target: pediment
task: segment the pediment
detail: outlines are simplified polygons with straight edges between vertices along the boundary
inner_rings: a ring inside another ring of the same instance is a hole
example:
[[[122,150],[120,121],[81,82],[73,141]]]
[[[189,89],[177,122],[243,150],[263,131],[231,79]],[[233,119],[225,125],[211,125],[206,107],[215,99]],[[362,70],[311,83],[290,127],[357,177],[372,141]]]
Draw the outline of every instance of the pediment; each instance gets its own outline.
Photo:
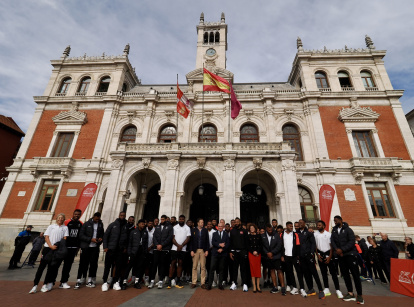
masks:
[[[225,79],[233,81],[234,74],[231,72],[225,69],[214,66],[210,71],[215,74]],[[198,68],[186,74],[187,81],[193,81],[197,80],[202,81],[203,79],[203,70],[202,68]]]
[[[87,121],[87,113],[78,111],[72,110],[68,111],[64,111],[59,113],[59,114],[52,118],[52,119],[56,125],[63,124],[78,125],[82,125],[86,123]]]
[[[352,106],[348,108],[344,108],[339,112],[338,119],[343,122],[375,122],[378,118],[380,115],[369,107],[361,107],[358,105],[352,105]]]

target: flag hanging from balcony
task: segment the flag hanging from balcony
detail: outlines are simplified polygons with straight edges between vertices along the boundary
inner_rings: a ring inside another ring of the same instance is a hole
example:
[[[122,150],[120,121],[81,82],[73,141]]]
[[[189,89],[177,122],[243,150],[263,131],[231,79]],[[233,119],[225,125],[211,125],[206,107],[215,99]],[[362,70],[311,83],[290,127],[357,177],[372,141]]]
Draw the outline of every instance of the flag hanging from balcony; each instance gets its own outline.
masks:
[[[204,68],[203,77],[203,91],[215,91],[224,92],[230,94],[230,86],[229,82],[225,79],[214,74]]]
[[[193,103],[188,100],[188,99],[183,93],[180,89],[177,82],[177,112],[185,118],[187,118],[189,114],[193,107]]]
[[[231,96],[231,118],[234,120],[238,116],[241,109],[242,109],[242,105],[241,104],[237,99],[235,92],[234,92],[232,84],[230,82]]]

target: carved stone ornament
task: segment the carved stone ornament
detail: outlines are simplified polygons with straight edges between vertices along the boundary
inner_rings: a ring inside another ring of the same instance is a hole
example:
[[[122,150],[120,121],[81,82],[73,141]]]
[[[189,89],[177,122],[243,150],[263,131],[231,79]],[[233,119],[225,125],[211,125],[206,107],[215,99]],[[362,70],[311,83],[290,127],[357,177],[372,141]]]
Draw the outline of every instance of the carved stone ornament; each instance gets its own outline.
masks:
[[[251,116],[252,117],[254,113],[253,110],[249,110],[245,109],[244,110],[245,115],[248,120],[251,120]]]
[[[344,106],[340,112],[339,111],[338,119],[343,122],[373,122],[377,121],[377,120],[380,115],[369,107],[360,107],[358,103],[355,99],[351,99],[351,104],[349,108],[344,108]]]
[[[117,159],[116,159],[112,161],[112,168],[115,169],[119,169],[121,168],[123,164],[123,160]]]
[[[52,119],[56,125],[62,124],[67,125],[82,125],[86,123],[87,121],[87,113],[78,111],[78,103],[73,101],[71,111],[64,111],[53,117]]]
[[[150,165],[151,161],[151,158],[142,158],[142,164],[144,168],[144,169],[148,169]]]
[[[256,170],[260,169],[262,168],[262,164],[263,164],[262,158],[253,158],[253,164]]]
[[[206,158],[197,158],[197,164],[199,168],[200,169],[204,169],[206,161]]]
[[[227,158],[229,159],[224,160],[224,169],[227,170],[234,170],[235,162],[233,159]]]
[[[364,177],[364,173],[361,171],[354,171],[352,174],[355,180],[356,185],[357,184],[361,184],[362,178]]]
[[[392,178],[394,182],[394,184],[399,185],[400,182],[399,181],[402,176],[403,175],[399,172],[395,172],[392,174]]]
[[[167,165],[169,170],[170,169],[177,169],[177,168],[179,164],[179,163],[178,159],[169,159]]]
[[[301,173],[296,173],[297,183],[301,184],[303,180],[303,174]]]
[[[295,171],[296,169],[296,167],[294,161],[289,159],[285,159],[287,160],[282,160],[282,170],[287,171],[285,170],[290,170]]]
[[[348,201],[356,201],[356,198],[355,193],[352,189],[348,188],[344,191],[345,200]]]
[[[240,137],[240,132],[233,132],[233,137]]]
[[[292,119],[293,114],[294,116],[294,111],[291,109],[285,109],[284,112],[288,120],[291,121]]]
[[[174,112],[170,111],[163,111],[165,112],[165,116],[166,116],[168,121],[171,121],[172,116],[173,118]]]

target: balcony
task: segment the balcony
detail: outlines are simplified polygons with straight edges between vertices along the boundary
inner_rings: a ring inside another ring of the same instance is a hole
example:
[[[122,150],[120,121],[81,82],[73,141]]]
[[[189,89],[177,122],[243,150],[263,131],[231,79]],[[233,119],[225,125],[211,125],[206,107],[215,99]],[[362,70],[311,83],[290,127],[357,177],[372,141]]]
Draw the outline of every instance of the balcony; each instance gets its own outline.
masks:
[[[365,90],[368,91],[378,91],[378,87],[365,87]]]
[[[60,158],[58,157],[33,157],[33,163],[29,167],[32,175],[36,178],[41,172],[45,172],[51,174],[57,173],[66,177],[72,173],[72,169],[75,162],[75,160],[71,158],[67,157]]]
[[[107,92],[97,92],[96,91],[95,96],[103,96],[107,95]]]
[[[319,88],[319,91],[324,92],[331,92],[331,88]]]
[[[355,91],[355,88],[353,87],[341,87],[342,91],[347,92],[351,91]]]
[[[75,96],[85,96],[86,94],[86,92],[77,92],[76,91]]]
[[[55,96],[57,97],[61,97],[66,96],[66,93],[56,93]]]

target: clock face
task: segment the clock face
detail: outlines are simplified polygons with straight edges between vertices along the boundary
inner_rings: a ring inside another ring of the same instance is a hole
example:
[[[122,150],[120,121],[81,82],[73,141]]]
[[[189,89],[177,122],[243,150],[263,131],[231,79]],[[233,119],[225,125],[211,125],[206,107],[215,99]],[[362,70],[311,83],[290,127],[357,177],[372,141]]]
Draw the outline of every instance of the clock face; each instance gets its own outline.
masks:
[[[207,56],[214,56],[216,54],[216,50],[212,48],[211,48],[207,50],[206,53]]]

